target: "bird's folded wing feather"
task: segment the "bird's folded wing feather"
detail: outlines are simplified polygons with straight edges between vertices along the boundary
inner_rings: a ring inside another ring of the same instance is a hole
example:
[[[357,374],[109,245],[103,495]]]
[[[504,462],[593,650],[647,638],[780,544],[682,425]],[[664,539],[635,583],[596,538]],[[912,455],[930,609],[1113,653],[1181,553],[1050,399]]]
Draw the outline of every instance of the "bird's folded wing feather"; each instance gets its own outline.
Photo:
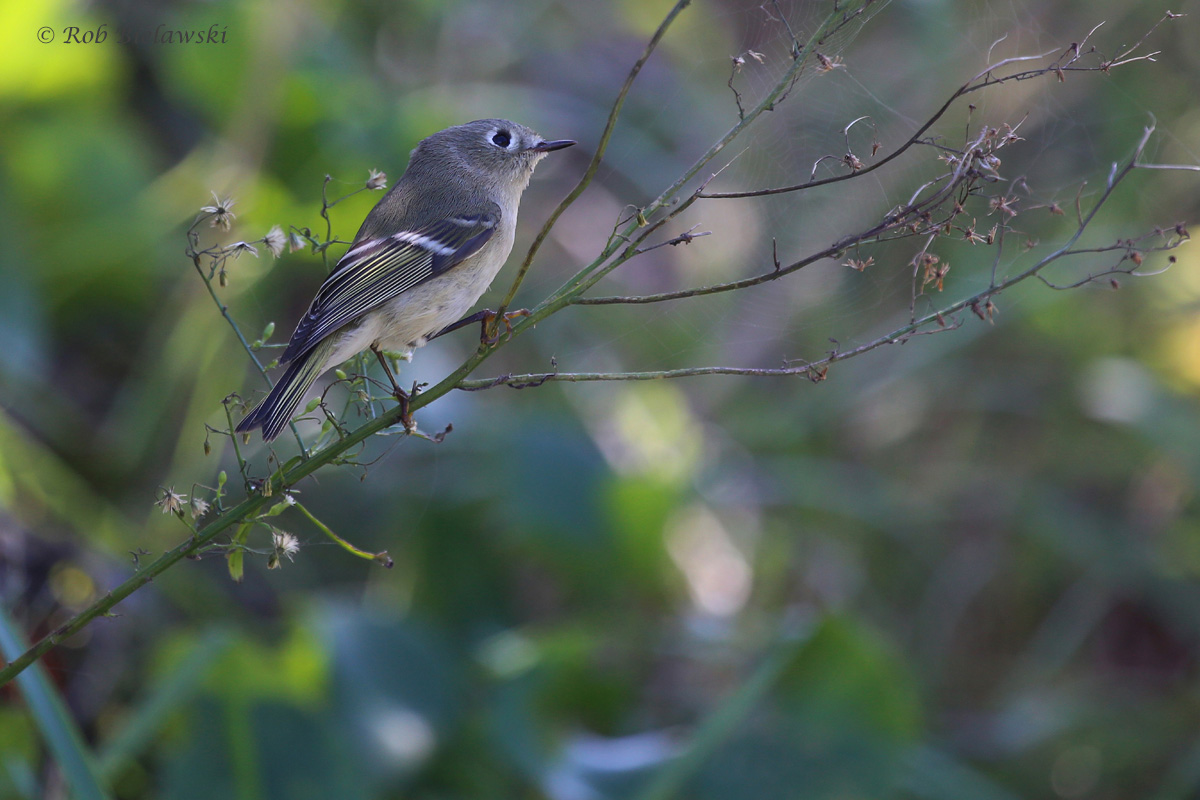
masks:
[[[444,219],[416,230],[399,232],[388,236],[357,241],[345,254],[319,290],[308,311],[298,325],[280,361],[286,363],[306,353],[327,336],[359,316],[430,278],[446,271],[477,252],[494,234],[500,222],[500,209],[494,205],[490,212]]]

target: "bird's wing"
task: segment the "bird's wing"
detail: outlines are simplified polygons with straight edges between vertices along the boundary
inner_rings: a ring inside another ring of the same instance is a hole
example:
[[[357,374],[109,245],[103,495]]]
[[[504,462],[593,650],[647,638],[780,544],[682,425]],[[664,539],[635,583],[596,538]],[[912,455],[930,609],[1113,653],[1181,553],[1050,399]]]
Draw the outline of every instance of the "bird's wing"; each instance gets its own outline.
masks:
[[[355,242],[322,285],[307,312],[298,325],[280,361],[286,363],[306,353],[327,336],[364,313],[409,289],[451,268],[477,252],[494,234],[500,223],[500,208],[494,205],[491,210],[482,214],[446,218],[418,229]]]

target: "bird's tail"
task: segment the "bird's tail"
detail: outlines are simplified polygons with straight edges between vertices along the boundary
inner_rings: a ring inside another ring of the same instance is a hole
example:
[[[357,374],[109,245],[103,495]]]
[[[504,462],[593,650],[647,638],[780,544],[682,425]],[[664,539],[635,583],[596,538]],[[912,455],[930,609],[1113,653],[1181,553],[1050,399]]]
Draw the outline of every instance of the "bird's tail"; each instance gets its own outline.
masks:
[[[294,360],[267,396],[242,419],[236,428],[237,432],[246,433],[261,427],[264,441],[272,441],[289,422],[295,409],[313,382],[325,371],[333,343],[327,340],[309,352]]]

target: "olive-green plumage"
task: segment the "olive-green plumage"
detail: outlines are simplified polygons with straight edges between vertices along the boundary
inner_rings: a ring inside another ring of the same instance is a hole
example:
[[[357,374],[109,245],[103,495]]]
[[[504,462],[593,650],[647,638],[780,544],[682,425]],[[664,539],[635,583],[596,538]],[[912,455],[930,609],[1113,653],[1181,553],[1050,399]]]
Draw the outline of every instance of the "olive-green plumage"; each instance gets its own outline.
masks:
[[[349,249],[322,285],[279,361],[289,366],[274,388],[236,427],[240,433],[262,427],[264,441],[277,437],[313,382],[326,371],[369,347],[408,353],[463,316],[487,289],[512,250],[518,205],[536,165],[546,153],[575,143],[569,140],[547,141],[530,129],[507,120],[489,119],[449,128],[424,139],[413,152],[406,172],[367,216]]]

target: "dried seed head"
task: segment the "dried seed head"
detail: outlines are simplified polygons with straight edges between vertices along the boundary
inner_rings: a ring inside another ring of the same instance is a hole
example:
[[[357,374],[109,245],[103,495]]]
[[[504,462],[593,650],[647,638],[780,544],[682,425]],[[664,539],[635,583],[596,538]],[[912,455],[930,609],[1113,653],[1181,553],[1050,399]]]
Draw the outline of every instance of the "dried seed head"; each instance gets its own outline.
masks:
[[[257,257],[258,257],[257,249],[249,243],[244,241],[240,241],[229,246],[229,251],[235,258],[239,258],[242,253],[248,252]]]
[[[273,257],[278,258],[282,253],[287,244],[287,237],[279,226],[275,224],[264,237],[262,241],[271,253]]]
[[[293,534],[273,528],[272,533],[273,552],[268,560],[268,569],[278,569],[281,565],[282,559],[286,557],[290,561],[294,561],[294,556],[300,549],[299,541]]]
[[[173,487],[160,488],[160,496],[155,505],[159,506],[164,514],[172,514],[182,517],[185,504],[187,503],[187,496],[176,492]]]
[[[190,504],[190,513],[193,519],[198,519],[208,512],[210,505],[207,501],[197,497],[192,497]]]
[[[374,169],[370,169],[368,178],[365,183],[365,187],[369,190],[381,190],[387,187],[387,178],[386,173]]]
[[[1017,200],[1015,197],[993,196],[989,201],[990,213],[998,211],[1010,217],[1016,216],[1017,212],[1014,207]]]
[[[201,207],[201,212],[213,215],[210,224],[214,227],[220,227],[224,230],[229,231],[236,216],[231,210],[236,201],[231,197],[221,198],[213,191],[213,205]]]

